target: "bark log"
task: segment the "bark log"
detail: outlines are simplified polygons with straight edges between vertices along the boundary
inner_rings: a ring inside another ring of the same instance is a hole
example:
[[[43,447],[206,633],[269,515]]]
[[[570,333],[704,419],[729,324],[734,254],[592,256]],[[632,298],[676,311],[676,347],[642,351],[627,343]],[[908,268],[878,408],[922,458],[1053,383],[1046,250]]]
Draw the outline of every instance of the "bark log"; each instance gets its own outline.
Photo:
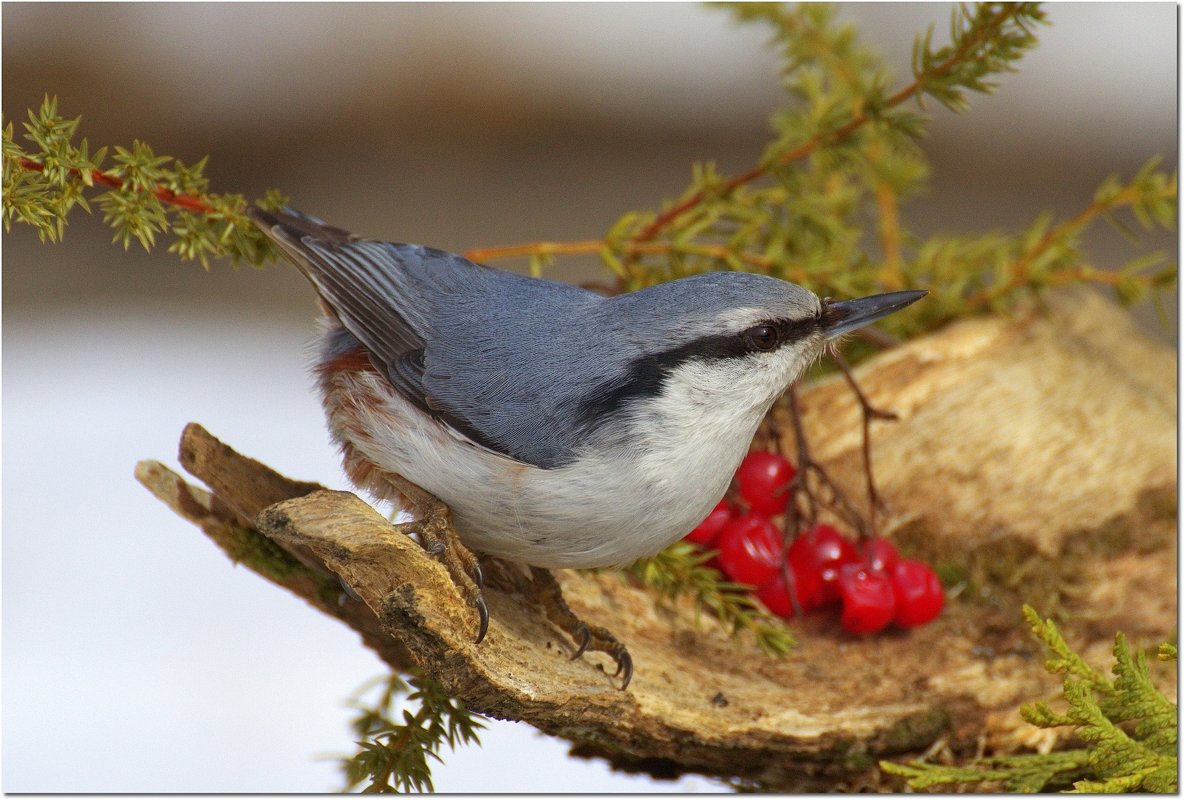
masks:
[[[874,460],[880,489],[894,513],[880,524],[908,555],[924,558],[963,578],[941,618],[922,628],[857,640],[840,633],[835,617],[822,613],[794,623],[800,645],[787,658],[777,661],[736,640],[686,603],[662,606],[644,589],[613,573],[558,573],[569,603],[582,618],[611,630],[633,654],[637,674],[627,693],[618,690],[599,654],[570,660],[570,644],[525,598],[507,591],[487,590],[491,621],[486,641],[474,646],[475,616],[461,601],[442,567],[353,494],[289,480],[231,450],[194,424],[183,433],[181,463],[214,491],[195,488],[157,462],[140,462],[136,474],[152,491],[249,567],[348,624],[395,669],[420,664],[475,710],[492,716],[520,720],[573,742],[576,754],[609,758],[617,767],[668,776],[691,772],[742,778],[776,790],[855,788],[875,783],[875,759],[937,748],[1006,751],[1051,740],[1018,720],[1017,706],[1057,688],[1017,610],[1022,599],[1062,618],[1070,640],[1100,665],[1120,628],[1138,645],[1167,639],[1176,624],[1176,354],[1138,333],[1126,315],[1089,292],[1059,295],[1043,315],[966,320],[883,354],[855,370],[871,401],[899,413],[899,421],[874,424]],[[851,496],[862,497],[858,406],[840,377],[820,381],[802,391],[805,426],[814,452]],[[339,576],[360,600],[340,591]]]

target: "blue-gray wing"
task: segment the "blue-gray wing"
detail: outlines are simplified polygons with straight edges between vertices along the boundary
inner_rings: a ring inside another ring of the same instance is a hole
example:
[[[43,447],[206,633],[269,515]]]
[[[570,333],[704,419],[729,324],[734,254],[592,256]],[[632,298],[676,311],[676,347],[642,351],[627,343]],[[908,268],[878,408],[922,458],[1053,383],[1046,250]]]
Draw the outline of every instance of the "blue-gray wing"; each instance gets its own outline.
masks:
[[[423,255],[413,252],[422,248],[364,240],[312,217],[286,208],[277,214],[251,208],[250,215],[307,278],[345,327],[384,365],[424,347],[425,321],[419,317],[414,300],[397,279],[399,265],[409,257],[422,261]]]
[[[580,318],[602,298],[576,287],[528,278],[474,264],[458,256],[430,248],[363,239],[291,209],[275,213],[251,209],[252,218],[309,280],[346,330],[364,346],[373,361],[403,397],[475,443],[518,461],[550,469],[572,460],[580,433],[562,425],[568,398],[556,388],[563,384],[576,399],[589,389],[593,374],[581,361]]]

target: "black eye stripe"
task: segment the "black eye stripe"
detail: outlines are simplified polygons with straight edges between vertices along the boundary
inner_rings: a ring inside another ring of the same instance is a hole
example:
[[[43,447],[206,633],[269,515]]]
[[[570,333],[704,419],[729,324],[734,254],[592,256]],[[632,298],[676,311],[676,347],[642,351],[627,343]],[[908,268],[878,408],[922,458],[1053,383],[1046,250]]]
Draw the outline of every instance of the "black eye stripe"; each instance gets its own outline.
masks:
[[[804,338],[820,329],[820,319],[816,317],[795,320],[774,319],[757,322],[738,334],[709,334],[665,351],[641,358],[637,361],[650,361],[669,370],[691,359],[711,360],[740,357],[756,352],[768,351]],[[776,342],[772,348],[761,348],[753,341],[752,334],[759,328],[765,327],[774,329]]]
[[[752,351],[767,351],[776,349],[781,346],[800,340],[819,330],[821,321],[819,317],[793,320],[785,319],[778,319],[761,321],[748,328],[742,335],[749,343]],[[771,328],[775,333],[775,341],[772,347],[760,347],[758,342],[753,339],[757,331],[763,328]]]
[[[690,360],[713,360],[744,357],[755,353],[772,352],[780,347],[803,339],[821,330],[819,316],[795,320],[777,319],[758,322],[738,334],[715,334],[707,335],[668,350],[635,359],[621,376],[598,387],[581,402],[576,412],[581,421],[586,424],[595,424],[606,416],[621,410],[638,398],[655,396],[661,393],[666,378],[673,369]],[[776,331],[776,344],[768,348],[757,347],[748,335],[762,327],[768,327]]]

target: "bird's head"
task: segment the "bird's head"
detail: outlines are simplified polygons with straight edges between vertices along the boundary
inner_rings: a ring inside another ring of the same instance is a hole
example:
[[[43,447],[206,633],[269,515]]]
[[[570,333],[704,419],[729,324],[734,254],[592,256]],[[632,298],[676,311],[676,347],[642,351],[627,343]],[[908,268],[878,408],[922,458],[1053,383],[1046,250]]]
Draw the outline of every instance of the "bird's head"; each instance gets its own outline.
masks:
[[[632,355],[609,391],[598,394],[594,411],[611,412],[646,403],[713,407],[717,412],[762,416],[769,406],[825,350],[826,341],[867,325],[924,297],[925,291],[896,292],[840,302],[821,300],[807,289],[772,277],[740,272],[698,274],[615,298],[614,320],[619,334],[630,337]]]

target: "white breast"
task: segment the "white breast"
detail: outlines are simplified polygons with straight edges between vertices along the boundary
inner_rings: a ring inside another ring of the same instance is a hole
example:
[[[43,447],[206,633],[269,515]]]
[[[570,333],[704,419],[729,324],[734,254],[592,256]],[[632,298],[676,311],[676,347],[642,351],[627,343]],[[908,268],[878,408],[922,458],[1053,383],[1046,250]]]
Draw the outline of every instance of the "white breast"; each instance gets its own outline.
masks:
[[[517,462],[464,440],[392,392],[376,374],[356,374],[337,378],[351,383],[325,395],[331,430],[364,457],[428,490],[451,507],[457,532],[466,545],[477,551],[536,566],[584,568],[625,564],[653,554],[689,532],[722,497],[768,407],[808,363],[808,359],[773,354],[760,364],[687,361],[670,373],[662,396],[644,401],[612,440],[614,445],[585,455],[569,466],[545,470]],[[379,400],[372,409],[353,402],[347,411],[335,405],[334,396],[359,397],[361,393]]]

